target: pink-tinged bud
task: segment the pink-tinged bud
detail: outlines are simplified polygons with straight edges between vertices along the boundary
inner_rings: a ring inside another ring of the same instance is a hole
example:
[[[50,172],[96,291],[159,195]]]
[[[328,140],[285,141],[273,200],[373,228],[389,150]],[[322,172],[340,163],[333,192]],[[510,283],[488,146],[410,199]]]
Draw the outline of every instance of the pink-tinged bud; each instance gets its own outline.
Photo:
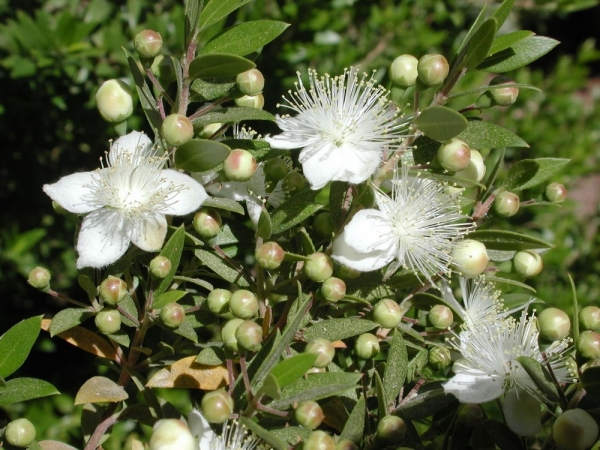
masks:
[[[215,236],[220,232],[222,225],[222,218],[219,212],[215,209],[206,207],[200,209],[195,215],[192,223],[194,228],[199,235],[205,239],[209,239]]]
[[[185,310],[181,304],[173,302],[166,305],[161,309],[160,314],[160,318],[162,322],[166,327],[174,329],[180,326],[185,320]]]
[[[248,151],[241,149],[233,149],[223,163],[223,171],[228,179],[235,181],[247,181],[254,175],[257,169],[257,162],[253,155]]]
[[[233,351],[238,351],[238,344],[236,334],[237,329],[244,321],[243,319],[235,318],[228,321],[223,327],[221,331],[221,337],[225,347]]]
[[[493,204],[494,210],[499,216],[508,218],[514,216],[518,212],[520,204],[519,196],[511,192],[504,191],[499,194],[496,197]]]
[[[251,69],[237,75],[236,80],[236,84],[239,91],[243,94],[249,96],[254,96],[261,93],[264,87],[265,82],[263,74],[259,70],[255,69]]]
[[[430,311],[428,317],[430,324],[434,327],[438,329],[446,329],[452,325],[453,321],[453,313],[451,309],[447,306],[438,304],[433,306]]]
[[[324,300],[331,302],[337,302],[341,300],[345,297],[346,291],[346,285],[344,281],[338,278],[334,277],[330,277],[324,281],[320,289],[320,293]]]
[[[127,84],[120,80],[112,79],[104,82],[98,90],[95,97],[98,110],[105,121],[114,123],[121,122],[128,118],[133,113],[133,99],[131,90]]]
[[[499,86],[498,88],[490,91],[491,96],[495,104],[501,106],[508,106],[513,104],[516,100],[519,93],[519,89],[513,85],[516,83],[511,79],[505,76],[498,76],[490,81],[489,86]]]
[[[329,256],[323,253],[317,252],[319,253],[313,253],[307,257],[311,260],[304,262],[303,273],[314,282],[322,282],[333,275],[333,262]]]
[[[96,314],[95,320],[95,324],[99,331],[104,334],[113,334],[119,331],[121,326],[121,318],[120,313],[116,309],[108,308],[104,308]]]
[[[378,338],[374,335],[370,333],[362,333],[357,339],[355,346],[355,352],[358,357],[362,359],[369,359],[374,358],[378,354],[380,350],[380,346]]]
[[[355,443],[348,439],[340,439],[337,444],[335,448],[335,450],[359,450],[359,448]]]
[[[471,148],[470,153],[470,160],[468,165],[466,169],[455,172],[455,176],[461,178],[477,182],[481,182],[485,175],[486,171],[486,167],[482,156],[480,152]],[[458,185],[462,185],[460,181],[456,181]]]
[[[103,280],[99,288],[99,297],[103,300],[105,304],[112,306],[116,305],[124,299],[128,292],[127,285],[122,279],[112,276],[110,276]]]
[[[579,321],[582,328],[585,329],[595,331],[600,331],[600,308],[596,306],[585,306],[579,313]]]
[[[538,315],[537,324],[541,337],[549,341],[555,341],[564,339],[569,335],[571,324],[569,316],[563,311],[557,308],[551,307],[545,309]]]
[[[582,409],[577,408],[564,411],[555,421],[552,428],[552,435],[555,442],[564,450],[584,450],[590,448],[597,440],[599,429],[597,423],[592,416]]]
[[[230,312],[236,317],[242,319],[249,319],[253,317],[258,313],[259,307],[258,300],[255,294],[248,290],[241,289],[232,293],[229,303]]]
[[[565,186],[561,183],[553,182],[547,186],[545,192],[545,196],[547,200],[556,203],[562,203],[567,197],[567,190]]]
[[[335,348],[333,344],[329,341],[323,338],[315,338],[306,345],[305,352],[306,353],[318,355],[316,361],[315,359],[314,367],[321,368],[327,367],[332,360],[335,355]]]
[[[263,109],[264,105],[264,98],[263,94],[258,94],[253,96],[245,95],[241,97],[234,99],[235,104],[238,106],[254,108],[259,109]]]
[[[391,329],[396,327],[402,319],[402,312],[398,303],[391,299],[382,299],[376,303],[373,309],[373,318],[382,327]]]
[[[520,274],[526,277],[532,277],[538,275],[541,271],[543,267],[543,261],[541,257],[538,253],[528,250],[523,251],[518,251],[513,258],[513,266],[515,271]]]
[[[32,444],[36,436],[36,429],[32,422],[25,418],[19,418],[8,423],[4,432],[4,437],[9,444],[17,447],[24,448]]]
[[[600,333],[589,330],[587,330],[580,333],[577,339],[576,345],[578,353],[585,358],[591,359],[595,359],[600,357]]]
[[[446,170],[452,172],[462,171],[468,168],[471,156],[471,151],[469,146],[463,141],[457,138],[452,138],[441,145],[438,150],[437,157],[439,164]]]
[[[338,276],[345,279],[353,279],[358,278],[361,274],[361,272],[357,270],[343,265],[339,265],[336,271]]]
[[[190,119],[183,115],[177,114],[171,114],[165,118],[161,126],[161,133],[168,146],[173,147],[178,147],[186,143],[191,140],[194,134],[194,129]]]
[[[324,418],[323,410],[317,402],[311,400],[300,402],[293,412],[295,421],[300,425],[311,430],[316,429],[322,422]]]
[[[418,77],[422,83],[423,83],[427,86],[433,86],[441,84],[446,78],[449,72],[449,65],[445,57],[439,54],[428,54],[423,56],[419,59],[417,69],[418,73]]]
[[[162,279],[166,277],[170,273],[172,266],[171,261],[167,257],[159,255],[151,260],[149,267],[151,276],[156,279]]]
[[[389,415],[380,420],[377,427],[377,437],[390,444],[399,444],[404,439],[407,428],[404,420],[397,416]]]
[[[238,345],[238,349],[254,352],[258,351],[262,347],[263,335],[262,327],[255,322],[246,320],[236,328],[235,336]]]
[[[451,253],[452,267],[455,271],[465,277],[472,278],[482,274],[485,270],[489,261],[489,257],[485,245],[478,241],[469,239],[465,239],[457,243],[456,243]]]
[[[418,59],[412,55],[408,54],[404,54],[395,58],[390,67],[389,75],[392,82],[397,86],[406,88],[415,85],[418,74],[417,68],[418,64]]]
[[[153,58],[161,53],[163,43],[162,36],[158,32],[151,30],[143,30],[136,35],[134,39],[134,47],[139,56],[143,58]]]
[[[154,426],[149,445],[151,450],[196,450],[197,446],[195,439],[186,424],[180,420],[174,419],[163,419],[156,422]]]
[[[277,269],[283,261],[285,254],[284,250],[282,248],[278,243],[271,241],[263,244],[256,250],[255,254],[256,260],[261,267],[271,270]]]
[[[302,450],[335,450],[336,446],[335,442],[332,437],[325,432],[321,430],[315,430],[310,433],[307,438],[304,439],[302,447]]]
[[[201,401],[201,412],[208,422],[220,424],[225,422],[233,412],[234,406],[234,402],[230,395],[223,389],[219,389],[217,390],[205,393],[205,394]]]
[[[40,267],[36,267],[30,271],[27,282],[33,287],[45,292],[49,291],[50,287],[51,274],[46,268]]]

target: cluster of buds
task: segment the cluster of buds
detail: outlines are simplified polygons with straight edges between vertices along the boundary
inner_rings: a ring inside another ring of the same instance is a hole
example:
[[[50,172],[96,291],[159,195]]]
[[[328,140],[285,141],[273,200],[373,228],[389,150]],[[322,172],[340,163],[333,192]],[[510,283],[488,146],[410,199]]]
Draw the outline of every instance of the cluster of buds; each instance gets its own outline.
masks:
[[[264,98],[262,93],[265,81],[264,77],[260,71],[256,69],[251,69],[237,75],[236,80],[236,85],[239,95],[234,100],[237,106],[251,107],[253,108],[262,109],[264,105]]]
[[[392,63],[390,67],[390,78],[395,85],[405,88],[413,86],[417,83],[417,80],[421,82],[423,87],[436,86],[441,84],[446,78],[449,72],[449,66],[448,62],[444,56],[440,54],[427,54],[418,59],[412,55],[408,54],[404,54],[397,57]]]

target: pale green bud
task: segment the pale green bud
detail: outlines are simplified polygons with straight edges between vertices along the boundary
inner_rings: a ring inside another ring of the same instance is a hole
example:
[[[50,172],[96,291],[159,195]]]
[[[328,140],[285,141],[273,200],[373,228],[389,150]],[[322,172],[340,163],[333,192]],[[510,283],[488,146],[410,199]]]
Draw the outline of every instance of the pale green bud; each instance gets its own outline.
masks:
[[[227,420],[233,412],[234,406],[234,402],[230,395],[223,389],[220,389],[205,393],[201,401],[201,412],[208,422],[220,424]]]
[[[103,280],[99,288],[99,297],[103,300],[105,304],[115,306],[124,299],[128,292],[127,285],[122,279],[112,276],[110,276]]]
[[[441,329],[447,329],[453,322],[453,313],[451,309],[447,306],[438,304],[433,306],[430,311],[428,317],[429,321],[434,328]]]
[[[198,131],[198,137],[202,138],[203,139],[208,139],[220,130],[223,125],[222,123],[212,123],[206,125],[202,127],[200,131]]]
[[[22,448],[28,447],[35,439],[36,435],[36,429],[32,422],[25,418],[19,418],[8,423],[4,432],[4,437],[8,443],[14,446]]]
[[[195,215],[192,222],[194,228],[199,235],[205,239],[209,239],[215,236],[220,232],[222,225],[222,218],[219,212],[213,208],[203,207]]]
[[[440,165],[446,170],[452,172],[462,171],[468,168],[471,156],[471,151],[469,146],[463,141],[457,138],[453,138],[444,142],[439,148],[437,154],[437,158]]]
[[[308,437],[303,441],[302,450],[335,450],[336,444],[332,437],[325,432],[321,430],[317,430],[310,433]]]
[[[191,140],[194,134],[194,129],[190,119],[183,115],[177,114],[171,114],[165,118],[161,126],[161,133],[168,146],[173,147],[178,147],[186,143]]]
[[[261,347],[263,339],[263,331],[260,325],[253,321],[246,320],[236,329],[235,336],[238,344],[238,348],[244,350],[254,352],[258,351]]]
[[[451,252],[452,268],[464,277],[472,278],[482,274],[485,270],[489,261],[489,257],[485,245],[478,241],[470,239],[465,239],[455,244],[455,245]]]
[[[237,318],[245,319],[249,319],[253,317],[258,313],[259,307],[258,300],[255,294],[248,290],[241,289],[232,293],[229,303],[230,312]]]
[[[600,331],[600,308],[596,306],[585,306],[579,313],[579,321],[582,328],[594,331]]]
[[[180,420],[174,419],[161,419],[155,423],[149,445],[151,450],[197,450],[197,445],[195,439],[186,424]]]
[[[129,117],[133,111],[133,99],[131,90],[129,86],[121,80],[112,79],[104,82],[98,90],[95,97],[98,110],[105,121],[114,123],[123,121]]]
[[[552,435],[555,442],[564,450],[584,450],[590,448],[597,440],[599,429],[597,424],[590,414],[581,409],[578,408],[565,411],[557,417],[553,425],[552,430]]]
[[[373,319],[382,327],[391,329],[396,327],[402,319],[402,311],[398,303],[391,299],[382,299],[376,303],[373,309]]]
[[[546,188],[545,193],[545,197],[550,201],[556,203],[562,203],[567,197],[567,190],[565,186],[560,183],[554,182],[549,184]]]
[[[324,418],[323,410],[317,402],[308,400],[306,401],[300,402],[293,412],[294,420],[300,425],[311,430],[316,429],[322,422]]]
[[[303,273],[314,282],[322,282],[333,275],[333,262],[329,256],[323,253],[318,252],[308,255],[309,261],[305,261],[303,268]]]
[[[586,330],[581,332],[578,336],[576,344],[577,350],[580,355],[586,358],[590,359],[594,359],[600,357],[600,333],[589,330]]]
[[[246,150],[240,149],[233,149],[223,163],[223,171],[227,178],[233,181],[247,181],[254,175],[257,169],[257,164],[256,160],[252,154]]]
[[[334,277],[330,277],[324,281],[320,289],[320,294],[322,295],[323,299],[329,302],[337,302],[344,298],[346,293],[346,285],[344,281],[338,278]]]
[[[440,345],[436,345],[429,350],[428,359],[429,364],[437,370],[443,369],[447,367],[451,364],[452,360],[450,351],[447,347]]]
[[[526,277],[532,277],[538,275],[541,271],[543,267],[543,261],[541,257],[538,253],[528,250],[518,251],[513,258],[513,266],[515,271],[520,274]]]
[[[486,167],[482,156],[480,152],[471,148],[470,153],[470,158],[469,163],[466,169],[455,172],[455,176],[469,180],[480,182],[482,181],[485,175],[486,171]],[[457,182],[458,186],[462,183]]]
[[[161,53],[163,43],[162,36],[158,32],[151,30],[143,30],[136,35],[134,39],[134,47],[139,56],[143,58],[153,58]]]
[[[245,95],[234,99],[234,101],[237,106],[247,107],[259,109],[263,109],[264,105],[264,98],[263,94],[258,94],[253,96]]]
[[[519,196],[511,192],[504,191],[499,194],[496,197],[493,204],[494,210],[499,216],[508,218],[514,216],[518,212],[520,204]]]
[[[121,326],[121,318],[120,313],[116,309],[108,308],[104,308],[96,314],[95,320],[95,324],[99,331],[104,334],[113,334],[119,331]]]
[[[490,91],[491,96],[495,104],[501,106],[509,106],[515,102],[519,93],[519,89],[513,85],[515,84],[514,80],[502,75],[492,79],[489,84],[491,86],[499,86],[499,88]]]
[[[332,360],[335,355],[335,348],[333,344],[329,341],[323,338],[315,338],[306,345],[305,352],[306,353],[318,355],[316,361],[315,359],[314,367],[321,368],[327,367]]]
[[[172,266],[171,261],[167,257],[159,255],[151,260],[149,267],[151,276],[156,279],[162,279],[166,277],[170,273]]]
[[[251,69],[237,75],[236,80],[236,84],[239,91],[243,94],[247,96],[254,96],[261,93],[264,87],[265,82],[263,74],[259,70],[255,69]]]
[[[343,438],[339,440],[335,448],[335,450],[359,450],[359,448],[355,443],[348,439]]]
[[[571,324],[569,317],[565,312],[557,308],[552,307],[544,309],[538,316],[537,324],[541,337],[549,341],[555,341],[563,339],[569,335]]]
[[[362,359],[370,359],[374,357],[378,354],[380,350],[380,346],[378,338],[374,335],[370,333],[362,333],[357,339],[355,345],[355,352],[358,357]]]
[[[449,65],[445,57],[439,54],[428,54],[423,56],[419,59],[417,67],[418,73],[418,77],[426,86],[433,86],[441,84],[446,78],[449,72]]]
[[[407,429],[404,420],[397,416],[389,415],[380,420],[377,426],[377,436],[386,442],[392,444],[399,444],[404,439]]]
[[[220,315],[224,314],[229,312],[229,302],[232,294],[231,291],[224,289],[215,289],[211,291],[207,297],[207,304],[210,311],[215,314]]]
[[[45,268],[38,266],[30,271],[27,282],[33,287],[46,292],[50,289],[50,285],[51,275],[49,271]]]
[[[235,333],[237,329],[244,321],[243,319],[235,318],[228,321],[223,327],[221,331],[221,337],[225,347],[233,351],[238,351],[238,344],[237,339]]]
[[[389,75],[391,80],[395,85],[406,88],[415,85],[418,74],[417,68],[419,60],[411,54],[403,54],[394,59],[390,67]]]
[[[182,305],[175,302],[173,302],[166,305],[162,308],[160,312],[160,318],[162,322],[166,327],[171,328],[176,328],[180,326],[185,320],[185,310]]]
[[[284,259],[285,253],[281,246],[275,242],[271,241],[263,244],[255,251],[255,256],[256,260],[261,267],[271,270],[277,269],[280,266]]]

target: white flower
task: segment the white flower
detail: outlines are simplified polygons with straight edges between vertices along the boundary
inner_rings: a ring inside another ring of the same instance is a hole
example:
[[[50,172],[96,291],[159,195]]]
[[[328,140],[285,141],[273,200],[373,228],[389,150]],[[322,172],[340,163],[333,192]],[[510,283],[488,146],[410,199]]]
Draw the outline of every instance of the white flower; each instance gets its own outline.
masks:
[[[77,214],[87,214],[83,221],[77,243],[78,259],[76,268],[91,267],[98,268],[111,264],[120,258],[132,242],[141,249],[149,252],[158,251],[163,245],[167,229],[166,215],[185,215],[198,209],[207,196],[203,187],[189,176],[172,169],[164,169],[165,159],[154,156],[150,139],[141,133],[133,132],[114,141],[107,157],[107,166],[92,172],[77,173],[63,177],[57,182],[43,187],[44,191],[63,208]]]
[[[356,68],[345,71],[342,76],[332,78],[328,75],[319,79],[316,71],[309,71],[309,89],[307,90],[301,80],[296,85],[296,92],[290,92],[290,98],[284,98],[289,105],[283,105],[299,113],[295,117],[277,116],[277,123],[284,132],[277,136],[265,138],[273,148],[284,149],[303,148],[299,157],[305,176],[311,184],[312,189],[320,189],[333,179],[357,184],[367,180],[379,166],[384,150],[396,150],[407,127],[407,122],[401,119],[398,110],[386,99],[387,91],[376,84],[372,78],[358,77]]]
[[[195,409],[187,416],[189,427],[192,433],[198,440],[199,443],[198,450],[252,450],[262,445],[263,441],[249,432],[245,427],[235,420],[224,422],[222,435],[218,435],[213,431],[208,422],[199,410]]]
[[[392,183],[392,192],[390,197],[381,192],[376,192],[376,200],[379,210],[367,209],[359,211],[345,227],[343,232],[334,240],[332,257],[339,262],[353,269],[365,272],[376,270],[389,264],[385,277],[389,276],[402,266],[430,280],[434,274],[448,272],[449,256],[454,241],[458,240],[471,229],[472,225],[464,222],[465,218],[453,198],[444,193],[444,185],[432,180],[410,177],[407,169],[403,167],[400,176],[396,175]]]

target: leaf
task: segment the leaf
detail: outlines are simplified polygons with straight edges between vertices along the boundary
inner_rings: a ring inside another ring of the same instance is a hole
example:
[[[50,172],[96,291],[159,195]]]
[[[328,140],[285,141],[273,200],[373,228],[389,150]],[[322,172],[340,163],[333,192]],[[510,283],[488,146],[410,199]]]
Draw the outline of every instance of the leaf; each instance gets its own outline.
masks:
[[[169,290],[157,296],[154,300],[152,304],[152,309],[160,309],[170,303],[176,302],[180,300],[181,298],[187,294],[187,292],[179,290]]]
[[[468,125],[467,119],[459,113],[445,106],[433,106],[424,110],[415,121],[415,126],[420,130],[428,137],[440,141],[448,140],[458,135],[466,129]]]
[[[125,400],[129,397],[124,388],[108,378],[100,376],[94,376],[85,382],[77,392],[74,403],[76,405],[88,403],[101,403],[108,402],[112,403]]]
[[[203,349],[198,355],[195,360],[195,362],[203,365],[212,366],[218,366],[223,364],[226,358],[224,352],[222,348],[216,347],[211,346]]]
[[[241,424],[252,432],[253,435],[257,436],[263,440],[268,444],[275,450],[286,450],[289,448],[288,445],[279,438],[250,419],[243,416],[238,419]]]
[[[81,308],[68,308],[58,312],[53,318],[49,330],[51,338],[60,333],[80,324],[84,321],[91,317],[93,313],[87,309]]]
[[[218,53],[214,53],[206,55],[201,55],[192,61],[189,68],[191,78],[201,78],[205,79],[234,77],[238,74],[257,67],[255,63],[243,57],[235,55]]]
[[[497,26],[498,30],[503,24],[508,17],[515,1],[516,0],[504,0],[500,6],[496,10],[491,16],[497,20]]]
[[[193,81],[190,90],[191,96],[190,100],[194,102],[205,102],[225,97],[235,85],[235,79],[229,78],[225,78],[223,79],[220,78],[216,79],[197,79]]]
[[[510,168],[504,184],[507,190],[518,190],[527,189],[538,185],[551,178],[570,162],[570,159],[558,158],[539,158],[537,159],[527,159],[519,161]]]
[[[462,65],[469,70],[473,69],[484,60],[487,55],[488,55],[497,30],[498,24],[496,19],[492,17],[484,22],[477,30],[469,42],[466,55]]]
[[[178,148],[175,154],[175,163],[177,168],[193,172],[202,172],[210,170],[222,163],[230,153],[230,148],[222,143],[203,139],[193,139]]]
[[[6,382],[6,386],[0,390],[0,406],[6,406],[15,403],[52,395],[61,394],[53,385],[43,380],[32,378],[21,377],[12,379]]]
[[[519,41],[510,47],[489,56],[477,67],[480,70],[501,73],[513,70],[527,65],[543,56],[560,43],[557,40],[541,36],[530,36]]]
[[[36,316],[31,318],[24,320],[13,326],[0,337],[0,377],[5,378],[15,372],[26,360],[40,332],[42,320],[42,316]]]
[[[154,295],[157,296],[166,291],[171,284],[179,265],[184,244],[185,236],[185,229],[183,224],[179,227],[178,227],[165,245],[160,253],[160,256],[164,256],[171,261],[171,269],[168,274],[164,277],[154,291]]]
[[[552,248],[553,245],[542,240],[528,235],[510,231],[498,230],[478,230],[473,232],[469,233],[469,239],[474,239],[484,243],[487,248],[498,250],[517,250],[515,251],[533,249]]]
[[[77,279],[80,287],[88,294],[88,298],[92,301],[96,296],[96,291],[97,289],[95,284],[90,277],[84,274],[80,274]]]
[[[202,31],[224,18],[232,12],[249,2],[251,0],[211,0],[202,11],[199,18],[199,31]]]
[[[205,265],[225,280],[229,282],[237,284],[241,287],[245,287],[250,286],[248,282],[238,271],[234,269],[219,256],[212,252],[202,249],[198,249],[194,251],[195,256]]]
[[[162,123],[162,120],[158,108],[157,103],[152,93],[145,80],[145,77],[140,70],[135,60],[127,54],[127,58],[132,75],[134,79],[139,100],[145,114],[156,136],[160,135],[159,131]]]
[[[550,374],[547,369],[544,368],[540,362],[533,358],[525,356],[518,356],[517,360],[529,375],[538,388],[542,391],[550,401],[559,402],[561,398],[560,397],[557,388],[553,382]]]
[[[216,123],[237,123],[249,120],[262,120],[275,121],[275,116],[265,111],[256,108],[236,106],[231,106],[211,111],[199,117],[192,120],[194,127],[202,126],[207,124]]]
[[[257,226],[255,237],[260,238],[267,240],[271,237],[272,231],[272,224],[271,219],[268,212],[263,208],[260,215]]]
[[[414,142],[413,156],[416,164],[427,164],[431,162],[436,156],[439,148],[441,146],[441,142],[430,138],[426,136],[419,136]]]
[[[126,295],[122,301],[118,303],[118,308],[121,313],[121,318],[122,324],[131,327],[135,327],[139,325],[124,314],[125,312],[134,319],[137,319],[138,315],[138,312],[136,304],[130,295]]]
[[[352,410],[340,435],[340,439],[348,439],[356,443],[360,442],[363,437],[364,433],[366,411],[365,404],[365,397],[361,396],[358,402],[357,402]]]
[[[319,191],[305,190],[288,199],[271,213],[272,231],[274,235],[280,234],[298,224],[324,207],[324,205],[316,203],[314,200]]]
[[[484,420],[483,425],[484,429],[490,436],[495,444],[502,450],[517,450],[524,449],[524,447],[521,440],[505,423],[494,420]]]
[[[104,338],[85,328],[77,326],[56,335],[56,336],[79,348],[100,357],[116,361],[118,360],[115,350]],[[51,325],[51,319],[43,319],[41,327],[46,331],[48,331]]]
[[[428,360],[428,350],[423,348],[419,350],[417,354],[413,356],[408,365],[407,370],[406,381],[409,382],[413,381],[416,377],[423,369]]]
[[[510,47],[521,40],[526,38],[534,34],[532,31],[522,30],[511,32],[501,36],[496,37],[494,41],[490,50],[490,54],[494,54],[498,52],[506,49]]]
[[[504,128],[494,124],[478,120],[469,121],[467,129],[460,133],[457,137],[467,143],[472,149],[477,149],[508,147],[530,147],[527,143],[515,134]]]
[[[352,191],[348,189],[350,183],[339,181],[333,181],[330,186],[329,203],[329,210],[331,215],[335,230],[342,226],[352,200]]]
[[[524,288],[534,293],[538,292],[535,289],[528,285],[519,281],[506,277],[499,277],[487,275],[486,274],[485,279],[496,284],[505,284],[509,285]]]
[[[389,348],[383,376],[383,381],[386,406],[393,402],[399,394],[405,383],[408,364],[408,356],[404,341],[400,333],[395,330]]]
[[[430,416],[446,407],[452,403],[457,401],[454,395],[445,392],[441,382],[432,382],[421,387],[418,394],[397,408],[394,414],[397,414],[404,419],[418,419]]]
[[[320,321],[303,331],[303,340],[310,341],[317,338],[323,338],[332,341],[342,340],[351,337],[367,332],[379,326],[377,323],[369,320],[356,318],[342,318],[338,319],[331,319]]]
[[[226,29],[214,37],[201,49],[200,54],[203,55],[211,53],[225,53],[243,56],[249,55],[253,52],[260,51],[262,47],[273,40],[282,33],[289,25],[283,22],[271,20],[258,20],[245,22]]]
[[[244,208],[236,201],[226,198],[210,197],[204,201],[202,205],[204,207],[211,207],[233,212],[241,215],[245,214]]]
[[[203,8],[204,0],[186,0],[185,5],[185,36],[186,48],[191,41],[195,39],[199,30],[199,19]]]
[[[583,387],[587,393],[593,396],[598,397],[600,396],[600,367],[590,367],[583,371],[581,375],[581,382]]]
[[[190,340],[195,343],[198,343],[198,337],[196,332],[193,327],[192,323],[190,320],[190,316],[187,316],[186,319],[180,326],[173,330],[174,333],[184,337]]]
[[[452,65],[460,64],[463,62],[457,60],[462,53],[464,59],[464,51],[467,45],[471,40],[473,35],[477,32],[481,25],[485,20],[487,6],[485,3],[484,5],[475,21],[467,33],[464,39],[461,43],[458,50],[454,60],[452,61]]]
[[[225,365],[205,365],[195,362],[196,356],[190,356],[179,360],[172,364],[169,369],[163,368],[154,374],[146,384],[146,387],[159,388],[177,388],[192,389],[215,390],[228,384],[228,373]]]
[[[77,450],[76,448],[58,441],[49,440],[39,441],[38,443],[43,450]]]
[[[269,373],[277,382],[282,389],[303,376],[308,370],[312,368],[315,361],[318,355],[309,353],[301,353],[285,359],[273,367]]]

